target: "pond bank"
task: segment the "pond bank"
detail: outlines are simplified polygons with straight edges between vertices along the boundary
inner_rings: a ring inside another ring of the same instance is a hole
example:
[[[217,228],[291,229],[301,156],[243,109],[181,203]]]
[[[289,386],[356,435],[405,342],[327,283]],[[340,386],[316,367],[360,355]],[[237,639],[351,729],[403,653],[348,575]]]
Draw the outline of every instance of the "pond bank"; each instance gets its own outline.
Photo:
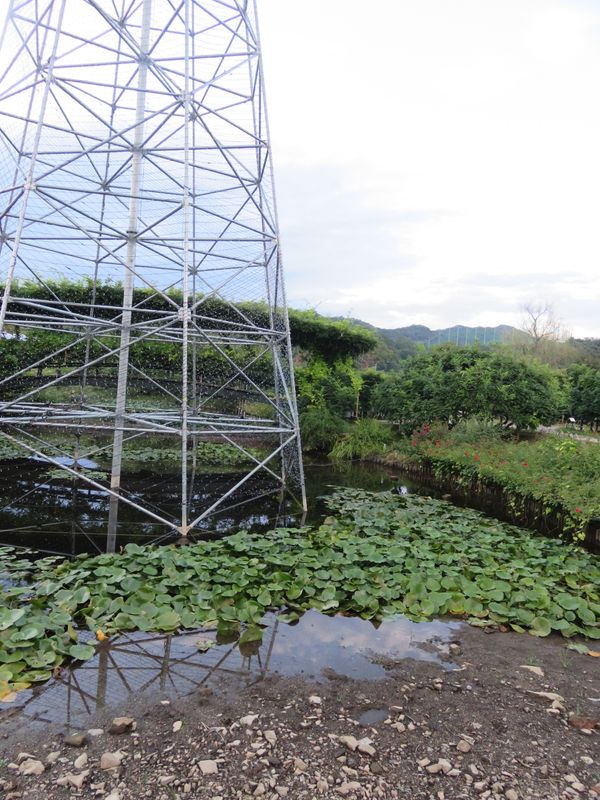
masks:
[[[504,521],[534,530],[546,536],[568,540],[572,538],[569,528],[570,515],[558,501],[550,507],[547,502],[520,493],[487,476],[465,476],[462,466],[448,461],[435,460],[425,456],[415,456],[405,457],[400,454],[371,455],[365,461],[397,470],[403,476],[430,487],[440,493],[447,493],[452,502],[476,509]],[[586,527],[584,539],[578,543],[593,553],[600,553],[600,519],[591,519]]]

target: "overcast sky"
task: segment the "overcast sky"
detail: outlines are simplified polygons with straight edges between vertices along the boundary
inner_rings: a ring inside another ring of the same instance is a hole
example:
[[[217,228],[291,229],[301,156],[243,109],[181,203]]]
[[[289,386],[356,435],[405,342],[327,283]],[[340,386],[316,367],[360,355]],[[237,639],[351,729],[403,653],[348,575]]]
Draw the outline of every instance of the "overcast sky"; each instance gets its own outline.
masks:
[[[575,335],[600,335],[598,272],[600,261],[600,4],[599,0],[336,0],[259,0],[261,27],[284,256],[290,306],[315,308],[322,313],[354,316],[387,328],[420,323],[436,328],[458,323],[472,325],[519,324],[527,301],[548,301]]]

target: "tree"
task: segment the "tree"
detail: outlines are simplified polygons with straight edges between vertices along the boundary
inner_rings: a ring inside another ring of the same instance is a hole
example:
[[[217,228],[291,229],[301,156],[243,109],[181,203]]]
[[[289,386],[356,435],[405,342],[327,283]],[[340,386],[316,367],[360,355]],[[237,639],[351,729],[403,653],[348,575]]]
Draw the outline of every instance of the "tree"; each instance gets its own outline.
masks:
[[[571,384],[570,403],[570,413],[582,429],[584,425],[589,425],[591,430],[598,430],[600,423],[600,371],[580,364],[572,366],[569,372],[569,376]]]
[[[462,419],[476,416],[497,421],[505,427],[534,428],[540,424],[553,422],[567,406],[567,400],[557,373],[548,366],[524,361],[503,350],[480,350],[476,347],[458,348],[452,345],[445,345],[410,359],[401,373],[388,377],[373,392],[375,410],[381,417],[401,423],[408,430],[433,421],[443,421],[451,428]]]
[[[555,316],[553,308],[549,303],[545,302],[536,303],[531,302],[524,305],[524,318],[522,324],[522,330],[530,337],[532,350],[536,355],[541,351],[544,343],[549,342],[557,342],[564,338],[562,326],[560,322]]]

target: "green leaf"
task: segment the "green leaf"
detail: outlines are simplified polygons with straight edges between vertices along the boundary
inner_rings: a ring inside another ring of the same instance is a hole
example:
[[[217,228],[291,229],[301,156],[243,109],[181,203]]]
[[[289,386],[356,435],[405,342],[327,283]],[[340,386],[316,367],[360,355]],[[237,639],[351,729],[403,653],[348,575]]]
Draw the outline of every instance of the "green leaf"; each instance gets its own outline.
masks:
[[[157,630],[166,631],[174,630],[179,627],[181,620],[179,614],[170,609],[167,609],[160,612],[152,621],[153,624]]]
[[[26,610],[22,608],[13,609],[1,608],[0,611],[0,631],[5,630],[13,626],[14,624],[25,616]]]
[[[271,595],[269,591],[265,589],[259,594],[257,598],[257,602],[261,605],[265,607],[269,607],[271,605],[272,601]]]
[[[551,631],[551,624],[550,620],[544,617],[536,617],[532,620],[530,632],[534,635],[541,637],[544,637],[549,635]]]
[[[580,600],[577,598],[565,593],[560,593],[554,598],[556,602],[564,609],[569,610],[576,610],[579,606]]]
[[[95,653],[95,649],[93,646],[86,644],[77,644],[71,646],[68,651],[70,656],[76,660],[85,661],[93,657]]]

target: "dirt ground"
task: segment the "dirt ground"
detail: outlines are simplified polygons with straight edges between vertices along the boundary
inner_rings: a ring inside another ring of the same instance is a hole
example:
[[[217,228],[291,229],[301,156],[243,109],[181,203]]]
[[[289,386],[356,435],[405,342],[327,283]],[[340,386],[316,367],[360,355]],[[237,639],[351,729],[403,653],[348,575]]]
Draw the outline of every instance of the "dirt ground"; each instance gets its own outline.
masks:
[[[0,796],[8,800],[56,800],[73,797],[107,800],[192,800],[197,797],[223,800],[262,797],[268,800],[307,798],[430,798],[434,800],[485,798],[600,798],[600,659],[565,650],[565,640],[497,632],[490,634],[463,625],[458,632],[449,657],[460,668],[449,672],[436,663],[382,659],[387,674],[383,680],[353,680],[328,672],[321,681],[270,675],[251,686],[238,685],[232,677],[177,701],[160,696],[132,699],[126,707],[110,708],[92,718],[79,746],[68,745],[62,732],[49,726],[35,726],[18,715],[0,717]],[[108,732],[113,718],[127,716],[122,734]]]

